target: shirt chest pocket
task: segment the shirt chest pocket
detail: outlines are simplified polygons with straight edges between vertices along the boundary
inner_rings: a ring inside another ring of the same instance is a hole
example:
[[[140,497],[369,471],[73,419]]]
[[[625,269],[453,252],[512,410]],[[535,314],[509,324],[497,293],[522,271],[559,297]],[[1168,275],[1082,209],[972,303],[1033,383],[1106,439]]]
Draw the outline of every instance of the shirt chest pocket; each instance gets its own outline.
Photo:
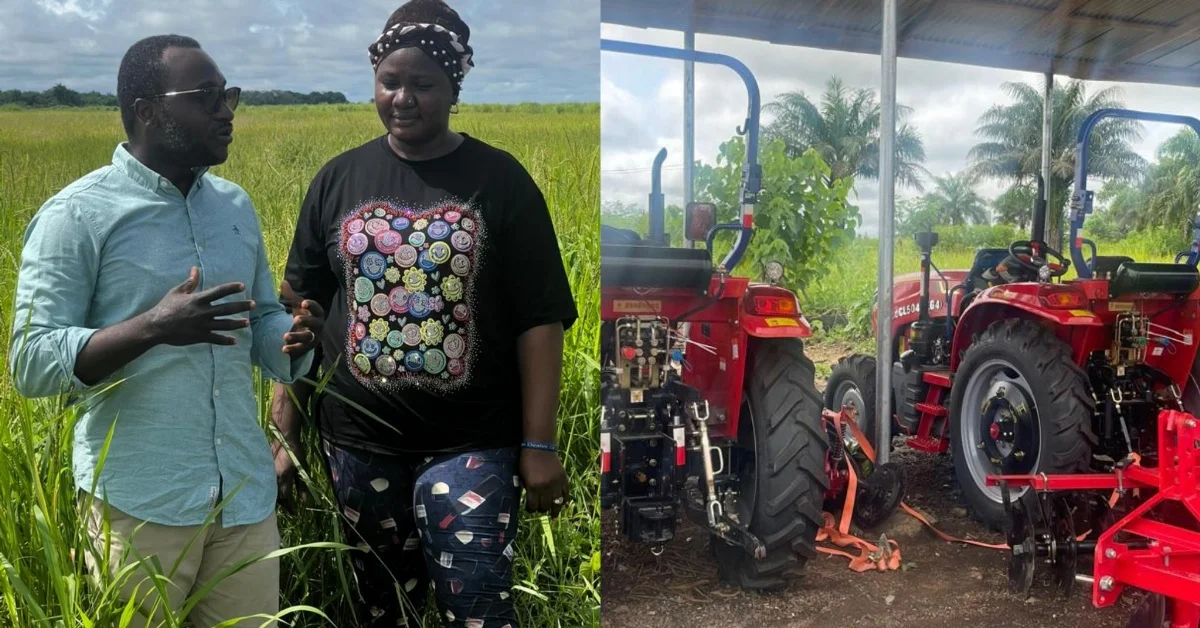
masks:
[[[248,292],[251,288],[255,277],[261,243],[245,225],[233,224],[223,234],[219,231],[214,234],[200,256],[205,268],[206,285],[213,286],[230,282],[244,282]]]

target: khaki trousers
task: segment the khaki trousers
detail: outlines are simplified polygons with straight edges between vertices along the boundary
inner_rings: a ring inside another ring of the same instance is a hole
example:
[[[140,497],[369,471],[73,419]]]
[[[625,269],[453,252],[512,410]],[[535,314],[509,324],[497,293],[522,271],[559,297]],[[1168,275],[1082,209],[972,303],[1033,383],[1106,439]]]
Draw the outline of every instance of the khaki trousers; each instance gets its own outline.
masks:
[[[220,516],[209,526],[165,526],[136,519],[80,491],[79,503],[95,553],[86,553],[85,562],[94,575],[101,566],[95,559],[106,556],[109,575],[115,575],[126,565],[141,562],[124,580],[121,590],[121,603],[135,598],[142,610],[134,618],[129,628],[148,628],[162,625],[164,605],[177,614],[188,597],[201,591],[224,571],[243,560],[256,558],[281,548],[275,512],[260,523],[224,528],[220,526]],[[258,628],[279,611],[279,562],[275,558],[257,562],[219,581],[189,612],[186,623],[199,628],[209,628],[236,618],[247,617],[233,626]],[[169,577],[170,583],[166,585],[167,603],[162,603],[151,579],[151,572]],[[102,523],[106,514],[110,529],[106,536]],[[179,565],[172,576],[170,571],[178,559]]]

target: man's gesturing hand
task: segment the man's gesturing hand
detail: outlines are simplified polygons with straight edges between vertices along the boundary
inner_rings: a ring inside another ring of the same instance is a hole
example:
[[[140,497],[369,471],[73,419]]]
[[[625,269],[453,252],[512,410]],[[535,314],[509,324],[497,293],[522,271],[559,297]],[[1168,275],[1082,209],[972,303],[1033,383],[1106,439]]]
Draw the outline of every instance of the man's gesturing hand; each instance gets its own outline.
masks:
[[[236,338],[217,332],[243,329],[250,325],[249,318],[217,318],[248,312],[254,308],[254,301],[234,301],[217,305],[211,302],[245,291],[243,283],[228,283],[199,292],[194,292],[199,283],[199,269],[193,266],[187,279],[167,293],[159,303],[145,314],[150,333],[163,344],[178,346],[205,343],[224,345],[236,344]]]

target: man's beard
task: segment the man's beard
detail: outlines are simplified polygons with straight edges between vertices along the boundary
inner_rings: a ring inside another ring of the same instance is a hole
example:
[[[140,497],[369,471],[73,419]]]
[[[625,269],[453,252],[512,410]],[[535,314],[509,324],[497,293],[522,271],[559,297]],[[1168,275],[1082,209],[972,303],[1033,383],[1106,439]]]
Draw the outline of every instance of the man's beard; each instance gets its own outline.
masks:
[[[215,165],[218,161],[214,155],[173,119],[167,117],[162,124],[163,140],[163,147],[172,160],[179,164],[191,167],[205,167]]]

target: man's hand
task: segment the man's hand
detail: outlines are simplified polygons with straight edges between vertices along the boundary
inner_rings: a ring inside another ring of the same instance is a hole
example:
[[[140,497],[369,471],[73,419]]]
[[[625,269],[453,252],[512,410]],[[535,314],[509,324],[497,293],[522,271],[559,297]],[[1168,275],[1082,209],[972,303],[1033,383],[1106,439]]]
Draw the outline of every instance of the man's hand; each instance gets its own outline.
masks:
[[[206,343],[225,345],[236,345],[236,338],[216,332],[243,329],[250,325],[249,318],[217,318],[248,312],[254,308],[254,301],[235,301],[213,306],[211,302],[245,291],[243,283],[227,283],[198,293],[194,291],[199,284],[199,269],[193,266],[187,279],[167,293],[157,305],[146,313],[146,323],[151,336],[162,344],[178,346]]]
[[[556,517],[563,506],[569,494],[569,486],[565,471],[556,453],[537,449],[521,449],[519,461],[519,474],[526,492],[526,509],[531,512],[549,512],[552,517]]]
[[[301,300],[295,293],[286,279],[281,285],[281,296],[290,308],[293,316],[293,326],[290,332],[284,334],[284,341],[283,352],[296,357],[317,346],[320,340],[325,320],[325,312],[319,304],[311,300]]]

